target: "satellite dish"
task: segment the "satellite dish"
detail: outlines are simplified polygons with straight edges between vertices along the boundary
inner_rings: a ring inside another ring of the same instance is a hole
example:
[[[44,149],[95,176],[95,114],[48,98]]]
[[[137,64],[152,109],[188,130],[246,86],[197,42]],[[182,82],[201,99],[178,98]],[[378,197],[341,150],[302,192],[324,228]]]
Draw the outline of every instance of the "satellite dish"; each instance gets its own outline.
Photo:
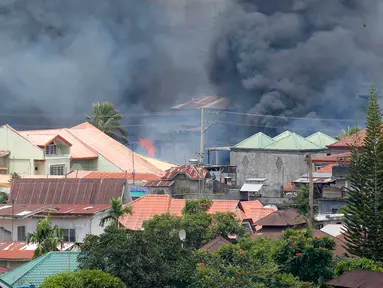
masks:
[[[179,231],[179,238],[182,242],[183,241],[186,239],[186,231],[183,229]]]

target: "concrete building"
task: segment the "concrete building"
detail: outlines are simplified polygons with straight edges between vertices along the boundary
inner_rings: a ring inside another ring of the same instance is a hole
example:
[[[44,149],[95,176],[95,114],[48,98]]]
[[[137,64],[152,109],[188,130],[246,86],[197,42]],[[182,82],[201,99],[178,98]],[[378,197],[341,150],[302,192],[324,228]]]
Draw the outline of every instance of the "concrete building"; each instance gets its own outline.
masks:
[[[125,172],[131,174],[133,170],[137,173],[148,173],[162,176],[166,170],[177,165],[140,155],[133,152],[128,148],[88,123],[84,123],[74,127],[58,129],[23,131],[17,131],[8,125],[0,126],[0,173],[9,174],[16,172],[20,175],[65,175],[70,172],[76,170],[102,171],[105,172]]]
[[[305,159],[305,154],[310,153],[314,155],[326,155],[327,147],[324,145],[330,142],[329,136],[325,137],[321,134],[304,138],[294,132],[286,131],[272,138],[262,133],[258,133],[248,138],[231,148],[230,159],[230,164],[237,167],[237,185],[242,186],[248,178],[266,178],[267,182],[263,189],[262,197],[269,198],[279,198],[283,197],[283,186],[288,183],[296,179],[301,175],[307,173],[307,165]],[[316,137],[322,140],[315,143],[306,139],[317,140]],[[337,140],[333,139],[334,143]]]

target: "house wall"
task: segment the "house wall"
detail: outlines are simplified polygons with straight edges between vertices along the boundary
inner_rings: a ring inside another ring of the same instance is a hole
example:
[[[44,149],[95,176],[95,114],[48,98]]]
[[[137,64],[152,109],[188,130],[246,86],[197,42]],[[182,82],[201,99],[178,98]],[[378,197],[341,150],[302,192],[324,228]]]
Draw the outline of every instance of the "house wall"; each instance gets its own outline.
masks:
[[[283,186],[288,183],[296,179],[301,175],[307,173],[307,165],[305,161],[305,154],[307,153],[296,151],[275,151],[253,150],[242,150],[236,149],[231,151],[230,158],[230,164],[236,166],[237,166],[237,184],[240,188],[244,184],[246,179],[251,178],[266,178],[267,180],[263,188],[262,197],[283,197]],[[315,154],[315,156],[323,155],[323,153]]]
[[[64,175],[70,172],[70,157],[63,157],[57,156],[59,157],[50,157],[46,158],[45,165],[44,170],[45,168],[45,173],[50,175],[50,166],[55,165],[65,165],[64,171]]]
[[[149,194],[159,194],[157,195],[169,194],[169,195],[173,194],[173,190],[175,189],[171,189],[174,187],[149,187]]]
[[[51,217],[51,221],[52,225],[57,225],[63,229],[76,229],[76,242],[82,242],[87,234],[91,234],[98,235],[103,232],[103,228],[99,226],[100,221],[104,214],[105,213],[98,213],[98,214],[89,216],[85,216],[69,218],[61,218]],[[36,230],[37,222],[42,217],[32,217],[34,218],[22,219],[14,219],[13,224],[13,230],[12,241],[18,241],[17,236],[17,226],[25,226],[26,236],[28,233],[32,233]],[[7,230],[12,232],[12,219],[0,219],[0,227],[3,227]]]
[[[123,171],[108,160],[104,157],[101,155],[100,154],[97,160],[97,169],[96,171],[116,172],[125,172]],[[133,170],[133,167],[132,168]]]
[[[5,165],[9,168],[9,173],[15,172],[21,175],[30,174],[34,174],[34,159],[44,159],[44,154],[42,150],[35,146],[13,130],[6,126],[2,126],[0,129],[0,150],[7,150],[11,151],[9,157],[9,163]]]
[[[336,211],[343,207],[347,204],[347,200],[318,200],[319,214],[336,214]]]
[[[79,170],[92,171],[97,171],[97,159],[93,160],[72,160],[70,170],[73,171]]]
[[[45,166],[46,166],[45,162],[41,161],[35,161],[34,164],[35,169],[37,166],[37,171],[35,170],[34,174],[37,175],[47,175],[47,172]]]
[[[205,181],[201,180],[200,181],[196,180],[192,180],[184,174],[179,174],[171,180],[175,182],[174,187],[174,192],[176,195],[183,194],[199,194],[200,192],[200,188],[203,192],[204,188],[204,185]]]

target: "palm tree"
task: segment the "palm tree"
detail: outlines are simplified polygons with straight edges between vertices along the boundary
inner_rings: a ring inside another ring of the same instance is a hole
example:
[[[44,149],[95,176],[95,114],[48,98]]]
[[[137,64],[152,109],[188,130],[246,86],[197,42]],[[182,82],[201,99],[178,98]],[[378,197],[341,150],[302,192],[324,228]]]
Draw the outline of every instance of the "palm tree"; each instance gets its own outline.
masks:
[[[353,127],[348,126],[347,130],[342,129],[342,134],[339,136],[334,137],[338,140],[342,139],[343,137],[350,136],[361,131],[361,128],[357,126],[351,126]]]
[[[128,144],[128,139],[127,141],[128,134],[125,128],[121,124],[122,116],[118,110],[114,106],[114,105],[108,102],[98,102],[93,104],[93,111],[91,116],[85,115],[86,121],[90,123],[106,134],[112,138],[117,140],[124,144]]]
[[[111,222],[111,225],[113,225],[119,228],[119,223],[118,219],[122,216],[126,214],[128,214],[132,215],[133,211],[132,210],[132,206],[128,205],[127,204],[124,208],[121,199],[117,198],[112,198],[110,202],[111,206],[111,209],[109,210],[107,215],[101,219],[100,224],[101,227],[104,227],[107,222]]]
[[[60,228],[56,225],[52,227],[49,216],[38,221],[36,231],[33,233],[28,233],[26,240],[28,244],[32,243],[37,245],[33,258],[36,258],[45,254],[51,251],[57,251],[61,250],[57,247],[63,245],[63,241],[62,232]]]

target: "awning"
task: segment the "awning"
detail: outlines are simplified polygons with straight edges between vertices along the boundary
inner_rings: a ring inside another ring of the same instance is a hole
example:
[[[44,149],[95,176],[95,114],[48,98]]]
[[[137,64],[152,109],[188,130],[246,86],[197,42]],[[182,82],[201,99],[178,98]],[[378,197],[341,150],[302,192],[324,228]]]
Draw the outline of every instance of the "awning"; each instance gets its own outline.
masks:
[[[240,192],[259,192],[261,189],[263,185],[264,184],[256,184],[246,183],[241,187]]]
[[[10,154],[10,151],[6,150],[0,150],[0,158],[7,156]]]

